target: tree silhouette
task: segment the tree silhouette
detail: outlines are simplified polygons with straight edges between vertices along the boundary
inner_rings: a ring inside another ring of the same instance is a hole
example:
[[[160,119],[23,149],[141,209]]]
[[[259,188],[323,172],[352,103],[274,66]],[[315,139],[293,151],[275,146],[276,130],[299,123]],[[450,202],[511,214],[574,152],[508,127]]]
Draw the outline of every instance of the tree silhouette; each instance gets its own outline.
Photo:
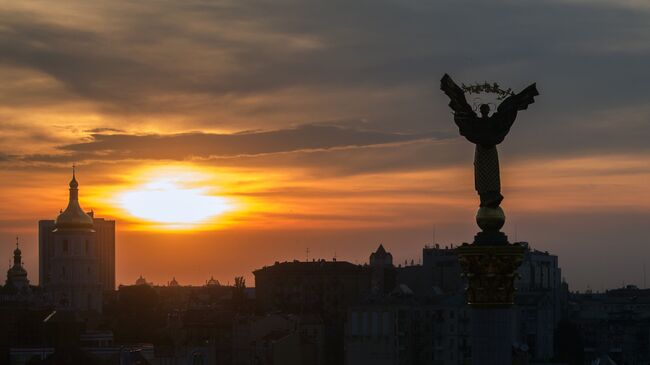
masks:
[[[237,276],[234,280],[234,285],[233,289],[232,302],[234,310],[238,313],[244,312],[246,307],[246,300],[245,291],[246,287],[245,280],[242,276]]]

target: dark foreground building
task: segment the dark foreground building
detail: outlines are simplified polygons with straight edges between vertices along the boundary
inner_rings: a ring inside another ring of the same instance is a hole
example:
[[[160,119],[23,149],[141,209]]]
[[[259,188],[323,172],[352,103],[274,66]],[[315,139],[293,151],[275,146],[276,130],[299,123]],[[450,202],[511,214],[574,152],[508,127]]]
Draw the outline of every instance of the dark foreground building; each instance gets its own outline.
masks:
[[[132,285],[104,293],[103,313],[59,310],[42,298],[40,287],[27,286],[25,291],[16,292],[13,287],[28,283],[19,263],[9,272],[0,307],[3,321],[0,339],[0,364],[48,364],[71,360],[89,364],[193,364],[257,365],[402,364],[459,365],[471,361],[471,322],[464,300],[464,283],[453,247],[430,246],[423,249],[422,264],[394,265],[392,255],[381,245],[370,255],[368,264],[358,265],[347,262],[322,260],[279,262],[255,271],[256,288],[247,288],[240,277],[234,286],[223,286],[212,278],[202,286],[182,286],[174,278],[165,285],[154,285],[141,277]],[[630,352],[644,353],[633,361],[643,361],[648,352],[643,335],[644,317],[642,293],[631,289],[604,297],[573,296],[574,322],[557,330],[557,322],[566,315],[567,285],[562,283],[556,256],[528,248],[520,272],[516,302],[518,342],[512,348],[530,363],[554,363],[558,339],[579,338],[575,333],[585,331],[584,344],[560,346],[561,355],[573,359],[607,355],[624,363],[630,359]],[[603,326],[602,315],[591,313],[608,312],[608,327]],[[603,352],[608,339],[614,339],[616,345]],[[609,313],[616,302],[616,315]]]
[[[624,364],[637,365],[650,363],[650,289],[640,289],[632,285],[600,293],[589,292],[570,294],[571,323],[577,327],[580,337],[578,345],[582,345],[584,352],[584,359],[589,363],[605,356],[610,358],[618,364]]]
[[[315,260],[310,262],[304,262],[296,261],[279,263],[254,271],[256,288],[255,292],[258,311],[265,313],[281,313],[299,315],[311,314],[320,316],[324,322],[324,348],[326,364],[343,363],[343,332],[347,309],[352,305],[358,303],[370,293],[371,281],[371,272],[368,266],[355,265],[347,262]]]
[[[93,211],[87,213],[93,220],[93,225],[96,249],[95,251],[97,263],[98,274],[104,290],[114,290],[116,285],[115,280],[115,221],[102,218],[95,217]],[[54,252],[54,238],[55,220],[39,220],[39,278],[41,285],[48,283],[50,279],[48,275],[51,269],[51,262]]]
[[[258,309],[264,312],[279,311],[290,313],[318,313],[330,317],[340,317],[350,305],[356,303],[370,293],[370,270],[366,267],[345,262],[337,261],[316,260],[309,262],[294,261],[290,262],[277,262],[273,265],[254,271]]]

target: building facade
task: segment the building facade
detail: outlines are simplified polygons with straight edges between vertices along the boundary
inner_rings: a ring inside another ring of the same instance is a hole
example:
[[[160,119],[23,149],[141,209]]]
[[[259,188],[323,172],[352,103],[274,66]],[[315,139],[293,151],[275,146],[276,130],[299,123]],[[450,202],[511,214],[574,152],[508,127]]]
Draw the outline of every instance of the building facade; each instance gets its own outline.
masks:
[[[358,303],[370,294],[371,271],[369,265],[357,265],[347,262],[318,260],[302,262],[297,261],[279,263],[254,271],[255,279],[255,293],[258,311],[268,313],[278,311],[290,314],[317,314],[322,318],[325,324],[324,329],[324,342],[325,363],[336,364],[343,363],[344,359],[343,346],[343,330],[348,307]]]
[[[462,271],[457,257],[455,248],[453,246],[442,248],[438,245],[429,247],[425,246],[422,251],[423,257],[423,268],[428,276],[430,277],[432,286],[438,288],[444,292],[451,293],[464,289],[465,283],[461,275]]]
[[[94,251],[99,278],[102,285],[102,290],[107,290],[111,291],[115,289],[115,221],[102,218],[94,217],[94,212],[84,213],[91,217],[93,222],[95,249]],[[55,220],[39,220],[39,279],[40,285],[45,286],[49,284],[51,280],[51,262],[54,256],[55,250],[54,238]]]
[[[38,245],[42,250],[39,255],[42,267],[47,266],[47,270],[44,274],[43,286],[55,306],[64,309],[101,312],[102,306],[102,286],[99,275],[96,238],[93,218],[82,210],[79,204],[78,183],[73,170],[73,175],[69,185],[69,200],[67,208],[61,212],[55,221],[51,236]],[[48,245],[43,245],[46,241]]]
[[[535,360],[547,360],[554,356],[555,330],[559,322],[564,317],[563,310],[566,306],[565,293],[566,288],[561,283],[561,270],[558,264],[558,257],[546,251],[540,251],[530,248],[527,242],[520,242],[526,248],[522,265],[517,269],[518,277],[515,281],[516,292],[515,301],[515,308],[519,341],[528,347],[528,351]]]
[[[403,283],[387,296],[370,300],[363,304],[353,306],[349,309],[345,335],[345,356],[347,364],[424,365],[453,365],[469,363],[471,354],[469,340],[470,336],[469,315],[462,295],[446,295],[428,298],[417,298]]]
[[[568,287],[561,282],[561,270],[558,264],[558,257],[547,252],[533,249],[525,242],[519,242],[525,249],[524,259],[517,271],[518,277],[515,281],[516,292],[515,299],[516,337],[519,344],[525,347],[534,360],[548,360],[554,356],[554,332],[560,320],[566,316]],[[408,285],[418,297],[428,297],[445,294],[450,295],[463,292],[466,286],[466,280],[462,277],[456,249],[453,245],[442,247],[434,245],[424,247],[422,265],[411,265],[397,268],[397,283]]]
[[[356,265],[348,262],[318,260],[320,261],[309,261],[277,262],[273,265],[254,271],[257,303],[261,310],[265,312],[276,310],[280,310],[286,313],[316,313],[335,316],[344,315],[348,305],[356,303],[370,292],[370,272],[367,266]]]
[[[89,215],[93,218],[93,224],[95,232],[96,256],[98,268],[99,278],[102,285],[102,289],[111,291],[115,289],[115,222],[114,220],[106,220],[108,219],[94,217],[94,212],[90,211]]]
[[[638,365],[650,363],[650,289],[641,289],[633,285],[628,285],[622,288],[596,293],[589,291],[585,293],[574,293],[570,295],[571,306],[569,319],[579,327],[585,360],[592,363],[603,357],[608,357],[612,359],[618,364],[627,364]]]

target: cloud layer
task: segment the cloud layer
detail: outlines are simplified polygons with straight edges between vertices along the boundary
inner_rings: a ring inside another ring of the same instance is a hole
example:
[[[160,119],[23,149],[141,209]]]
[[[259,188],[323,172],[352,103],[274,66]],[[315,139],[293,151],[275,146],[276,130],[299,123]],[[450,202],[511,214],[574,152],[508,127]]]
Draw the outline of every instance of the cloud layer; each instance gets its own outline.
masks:
[[[534,1],[380,0],[175,1],[139,2],[115,1],[74,1],[0,3],[0,184],[6,204],[0,209],[0,232],[31,229],[28,222],[57,212],[71,161],[81,164],[90,201],[97,202],[102,188],[127,184],[126,173],[171,163],[197,164],[227,176],[238,176],[226,190],[238,197],[262,201],[269,206],[249,215],[238,230],[281,221],[292,227],[319,227],[338,240],[345,235],[342,226],[366,227],[365,236],[380,228],[384,236],[416,241],[426,239],[431,219],[458,229],[448,239],[463,240],[469,228],[460,219],[474,208],[471,174],[472,146],[458,136],[445,97],[439,90],[439,78],[447,71],[459,82],[494,81],[516,90],[536,81],[541,94],[519,118],[500,149],[508,205],[525,214],[538,213],[545,224],[562,223],[564,228],[553,237],[545,230],[531,230],[530,236],[571,257],[575,277],[585,277],[589,269],[563,248],[573,239],[582,248],[598,235],[578,235],[610,213],[614,222],[637,221],[650,211],[650,201],[645,190],[650,169],[650,109],[646,103],[650,92],[650,8],[645,1],[567,0]],[[621,241],[634,242],[642,239],[637,225],[621,234]],[[298,246],[283,243],[289,236],[278,233],[273,240],[288,252]],[[568,235],[565,221],[574,216],[575,232]],[[224,235],[238,242],[235,232]]]
[[[269,131],[255,131],[230,134],[222,134],[195,132],[179,134],[159,134],[133,135],[118,133],[109,134],[95,133],[91,135],[91,141],[87,142],[65,145],[58,147],[64,154],[50,156],[42,155],[27,156],[26,160],[39,161],[67,161],[136,159],[151,160],[183,160],[197,158],[233,157],[264,154],[294,152],[337,148],[366,146],[429,139],[434,137],[434,133],[408,134],[390,133],[322,125],[304,125],[295,128]]]
[[[353,3],[281,0],[271,4],[261,1],[241,2],[161,1],[155,5],[121,2],[98,2],[93,7],[69,0],[56,9],[33,4],[5,4],[0,20],[0,75],[5,82],[0,87],[0,140],[7,139],[0,151],[9,155],[30,141],[48,155],[57,147],[92,138],[106,144],[106,140],[154,134],[173,140],[192,131],[222,134],[250,130],[279,130],[320,121],[364,120],[369,129],[391,133],[455,133],[444,95],[438,91],[438,79],[446,71],[461,81],[497,81],[516,90],[536,80],[542,94],[517,128],[523,140],[535,135],[539,151],[561,148],[566,153],[597,149],[641,148],[649,129],[629,118],[646,123],[650,115],[645,103],[650,90],[650,75],[645,71],[650,58],[650,31],[647,26],[650,9],[638,3],[552,1],[515,3],[503,0],[489,3],[441,1],[426,4],[407,1],[360,1]],[[14,141],[15,125],[31,131],[53,135],[43,129],[54,125],[66,129],[56,133],[58,140],[48,142],[39,137]],[[121,129],[123,137],[94,135],[89,131],[107,128]]]

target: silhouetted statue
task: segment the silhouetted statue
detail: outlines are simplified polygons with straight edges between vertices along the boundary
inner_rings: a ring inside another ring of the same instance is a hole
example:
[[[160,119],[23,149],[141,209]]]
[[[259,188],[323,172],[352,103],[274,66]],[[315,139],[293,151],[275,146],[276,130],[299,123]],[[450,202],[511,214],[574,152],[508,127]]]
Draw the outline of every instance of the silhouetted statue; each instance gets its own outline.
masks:
[[[517,116],[517,112],[525,109],[534,102],[534,96],[539,95],[534,82],[520,93],[508,96],[497,108],[496,112],[489,117],[490,107],[486,104],[480,105],[480,117],[473,111],[471,106],[467,103],[463,89],[456,85],[449,75],[445,74],[441,80],[441,88],[451,99],[449,105],[454,112],[454,119],[462,136],[476,145],[474,162],[475,180],[475,188],[479,195],[481,207],[498,208],[503,198],[500,191],[500,177],[498,155],[496,145],[500,144],[508,133]]]
[[[495,84],[474,85],[459,87],[446,73],[441,80],[441,88],[451,99],[449,106],[453,109],[455,122],[459,128],[461,135],[476,145],[474,163],[475,187],[480,197],[480,206],[476,214],[476,221],[481,230],[475,236],[472,244],[465,243],[456,249],[458,259],[467,282],[466,290],[467,302],[472,308],[472,331],[471,344],[473,365],[490,365],[513,364],[514,322],[513,306],[515,297],[515,281],[517,269],[524,258],[525,247],[518,243],[510,244],[506,235],[500,231],[505,222],[505,214],[500,204],[503,199],[500,189],[500,177],[498,155],[496,146],[504,140],[516,118],[518,111],[526,109],[538,94],[535,84],[529,86],[518,94],[514,94],[509,90],[503,91]],[[465,90],[470,93],[481,92],[495,93],[505,98],[497,108],[496,112],[490,116],[490,107],[486,104],[479,105],[480,117],[472,110],[465,97]]]

